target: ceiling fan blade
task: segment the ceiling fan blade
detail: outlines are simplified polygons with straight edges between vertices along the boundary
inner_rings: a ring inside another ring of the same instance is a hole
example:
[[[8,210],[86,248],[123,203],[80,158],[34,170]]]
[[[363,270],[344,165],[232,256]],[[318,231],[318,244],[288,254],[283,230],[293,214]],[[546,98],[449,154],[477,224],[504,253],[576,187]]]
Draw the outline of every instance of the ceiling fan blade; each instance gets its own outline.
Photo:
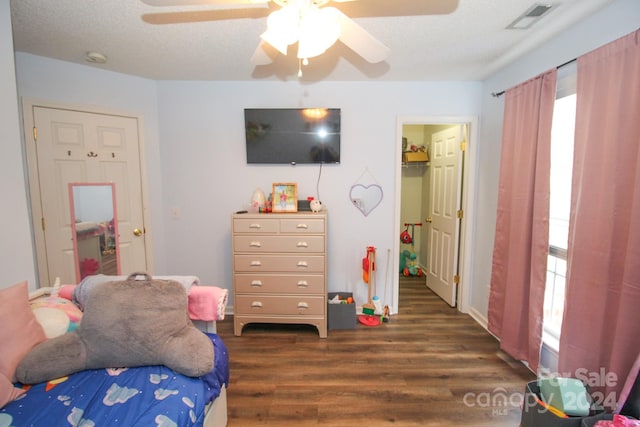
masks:
[[[195,6],[204,5],[209,6],[214,9],[228,9],[236,7],[240,8],[259,7],[264,7],[271,0],[140,0],[145,4],[156,7],[175,6]]]
[[[359,0],[333,0],[329,2],[334,4],[344,13],[352,18],[367,17],[415,16],[430,15],[449,14],[454,12],[458,8],[459,0]]]
[[[147,23],[156,25],[173,24],[201,22],[216,21],[245,18],[263,18],[268,15],[269,9],[258,9],[254,8],[246,9],[237,9],[198,10],[183,11],[154,13],[150,13],[142,15],[142,20]]]
[[[267,42],[261,41],[251,57],[251,61],[252,65],[256,66],[267,65],[272,63],[277,53]]]
[[[342,42],[370,63],[377,63],[385,60],[389,55],[391,51],[388,47],[375,38],[363,28],[343,13],[335,8],[329,8],[335,10],[334,14],[338,17],[340,23],[341,31],[339,38]]]

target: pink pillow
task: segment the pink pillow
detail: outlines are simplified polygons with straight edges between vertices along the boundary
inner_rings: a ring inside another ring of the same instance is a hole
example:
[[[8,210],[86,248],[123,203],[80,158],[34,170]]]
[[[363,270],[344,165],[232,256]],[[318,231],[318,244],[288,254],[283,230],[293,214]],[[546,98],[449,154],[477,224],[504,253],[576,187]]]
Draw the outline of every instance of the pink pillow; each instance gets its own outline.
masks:
[[[26,354],[39,343],[45,341],[46,337],[41,326],[37,321],[32,311],[29,303],[27,281],[0,290],[0,330],[0,341],[2,348],[0,355],[0,377],[4,376],[0,381],[0,395],[4,398],[13,398],[15,393],[11,382],[15,381],[14,375],[17,366]],[[2,406],[8,402],[0,402]]]

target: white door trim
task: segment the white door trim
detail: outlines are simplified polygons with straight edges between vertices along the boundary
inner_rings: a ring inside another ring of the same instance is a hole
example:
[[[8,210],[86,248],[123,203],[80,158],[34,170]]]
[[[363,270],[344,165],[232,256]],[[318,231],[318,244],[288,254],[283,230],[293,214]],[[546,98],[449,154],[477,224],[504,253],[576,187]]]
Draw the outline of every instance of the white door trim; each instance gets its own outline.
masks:
[[[101,107],[72,104],[65,104],[52,101],[30,98],[22,98],[22,112],[24,128],[24,135],[29,194],[28,203],[32,221],[32,233],[34,241],[34,253],[37,269],[36,288],[52,285],[48,283],[41,283],[41,278],[47,269],[46,261],[39,258],[37,254],[45,253],[44,235],[41,223],[42,214],[41,197],[37,173],[37,169],[30,166],[36,164],[37,156],[33,131],[35,122],[33,113],[34,107],[39,107],[127,117],[136,119],[138,123],[138,136],[140,151],[140,166],[143,215],[146,230],[145,239],[145,251],[148,271],[152,272],[154,268],[150,206],[147,175],[147,168],[145,152],[144,125],[144,119],[142,115],[120,110],[109,109]]]
[[[402,135],[403,125],[463,124],[468,126],[468,136],[467,145],[464,155],[464,173],[462,193],[462,205],[464,212],[464,217],[461,224],[460,232],[461,236],[459,266],[460,281],[457,292],[458,310],[464,313],[468,312],[471,291],[474,285],[472,281],[473,273],[473,249],[475,245],[476,225],[477,170],[478,158],[477,140],[478,130],[478,117],[472,116],[398,116],[397,123],[394,164],[395,169],[394,230],[394,242],[397,242],[392,246],[393,272],[399,272],[399,248],[400,234],[402,165]],[[399,304],[399,274],[393,274],[392,288],[391,309],[392,314],[398,313]]]

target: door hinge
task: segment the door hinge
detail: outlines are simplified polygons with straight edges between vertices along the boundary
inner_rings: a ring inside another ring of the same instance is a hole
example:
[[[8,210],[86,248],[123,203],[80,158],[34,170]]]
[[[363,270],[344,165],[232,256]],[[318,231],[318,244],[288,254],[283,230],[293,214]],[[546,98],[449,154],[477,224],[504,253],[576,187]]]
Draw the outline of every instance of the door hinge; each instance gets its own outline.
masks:
[[[458,210],[457,213],[457,218],[459,219],[463,219],[463,210]]]
[[[41,226],[43,231],[45,231],[45,220],[42,216],[41,221]]]
[[[38,142],[37,141],[37,129],[34,125],[33,130],[33,135],[34,141]]]
[[[466,152],[466,148],[467,144],[466,140],[462,140],[464,141],[461,141],[460,146],[460,150],[464,152],[465,150]]]
[[[457,275],[454,275],[453,281],[455,284],[459,284],[460,280],[460,279],[459,275],[455,274]]]

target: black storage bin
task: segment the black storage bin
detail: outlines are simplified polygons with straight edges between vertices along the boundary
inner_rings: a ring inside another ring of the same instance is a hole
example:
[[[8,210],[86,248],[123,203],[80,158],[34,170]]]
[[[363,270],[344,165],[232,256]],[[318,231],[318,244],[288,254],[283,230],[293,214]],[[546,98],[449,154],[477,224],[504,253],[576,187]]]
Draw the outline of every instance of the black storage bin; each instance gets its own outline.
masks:
[[[574,417],[564,418],[556,415],[538,402],[540,399],[540,390],[537,380],[527,383],[523,403],[521,422],[520,427],[582,427],[582,421],[603,412],[603,408],[592,408],[592,415],[585,417]]]
[[[347,304],[333,304],[327,303],[328,330],[352,329],[356,329],[356,316],[355,303]],[[336,295],[339,295],[341,300],[345,300],[349,297],[352,297],[352,293],[348,292],[336,292],[332,293],[328,293],[328,300],[334,299]]]

